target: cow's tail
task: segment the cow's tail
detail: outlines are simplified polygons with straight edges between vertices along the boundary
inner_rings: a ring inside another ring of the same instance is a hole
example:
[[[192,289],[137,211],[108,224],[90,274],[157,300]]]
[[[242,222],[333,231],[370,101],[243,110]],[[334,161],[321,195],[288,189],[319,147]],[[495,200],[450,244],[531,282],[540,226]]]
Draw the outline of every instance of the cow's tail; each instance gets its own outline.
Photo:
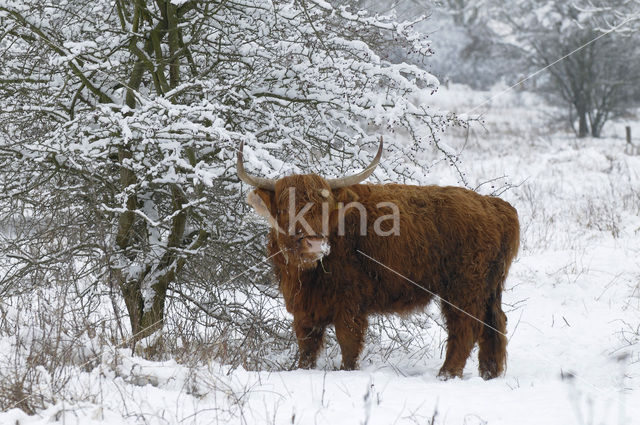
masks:
[[[500,206],[505,210],[503,216],[505,225],[500,256],[494,264],[493,270],[489,277],[489,295],[485,310],[484,324],[479,341],[480,350],[479,354],[480,374],[485,379],[493,378],[502,374],[506,367],[507,353],[506,348],[508,340],[506,334],[507,317],[502,309],[502,294],[509,269],[513,260],[517,254],[519,247],[519,226],[517,212],[505,202]]]
[[[480,349],[479,355],[480,371],[481,376],[485,379],[490,379],[500,375],[505,371],[507,353],[506,348],[507,344],[506,329],[507,319],[505,314],[502,309],[502,284],[500,288],[491,295],[486,306],[486,310],[484,319],[484,323],[479,343]]]

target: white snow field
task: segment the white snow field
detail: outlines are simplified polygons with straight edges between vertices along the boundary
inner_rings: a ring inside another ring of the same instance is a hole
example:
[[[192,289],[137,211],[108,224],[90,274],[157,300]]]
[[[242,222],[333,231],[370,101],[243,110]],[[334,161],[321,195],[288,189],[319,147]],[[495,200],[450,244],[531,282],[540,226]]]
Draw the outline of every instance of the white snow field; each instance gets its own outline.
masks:
[[[442,347],[447,334],[434,323],[415,338],[431,342],[415,352],[375,356],[376,345],[366,347],[360,371],[336,371],[340,356],[334,342],[325,347],[318,370],[257,372],[212,363],[195,368],[180,365],[174,361],[152,362],[130,355],[130,350],[106,351],[93,367],[79,367],[71,371],[65,399],[30,416],[16,408],[0,413],[0,424],[150,424],[503,424],[507,425],[542,424],[640,424],[640,157],[625,154],[624,121],[609,124],[602,139],[577,140],[569,133],[551,130],[548,122],[556,113],[532,94],[511,92],[473,112],[483,112],[486,130],[477,125],[468,133],[457,128],[442,138],[453,150],[465,146],[462,164],[469,186],[485,193],[504,190],[505,180],[513,186],[500,195],[518,208],[521,224],[521,251],[511,270],[503,299],[508,318],[508,366],[505,376],[485,382],[478,375],[477,349],[472,353],[462,378],[442,382],[435,377],[443,359]],[[465,113],[500,91],[474,92],[456,85],[441,89],[430,101],[436,107]],[[457,176],[444,163],[434,169],[429,177],[436,184],[457,184]],[[0,340],[2,356],[12,352],[12,339]],[[638,117],[628,119],[635,135],[640,135]],[[437,306],[432,306],[427,313],[437,317]]]

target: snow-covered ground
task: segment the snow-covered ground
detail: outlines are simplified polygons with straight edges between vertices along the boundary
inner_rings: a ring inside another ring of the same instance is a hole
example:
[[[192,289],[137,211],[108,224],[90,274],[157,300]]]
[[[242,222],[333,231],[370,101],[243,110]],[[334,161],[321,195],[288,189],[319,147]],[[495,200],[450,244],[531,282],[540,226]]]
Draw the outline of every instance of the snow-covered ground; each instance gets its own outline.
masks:
[[[468,361],[463,378],[442,382],[435,377],[443,360],[442,343],[446,335],[438,326],[426,327],[416,339],[434,341],[417,352],[376,356],[375,346],[366,348],[359,372],[334,371],[339,351],[330,342],[317,370],[255,372],[212,363],[191,368],[174,362],[151,362],[132,356],[129,350],[108,350],[91,366],[70,370],[65,400],[29,416],[16,408],[0,414],[0,424],[370,424],[640,424],[640,156],[625,155],[624,122],[609,125],[606,138],[578,140],[568,134],[549,131],[546,123],[555,113],[532,94],[510,92],[473,112],[483,112],[486,130],[476,125],[469,133],[456,129],[442,139],[456,150],[465,145],[462,164],[468,183],[484,194],[503,190],[506,182],[513,186],[500,195],[518,208],[522,229],[521,251],[509,274],[504,300],[508,318],[508,368],[504,377],[485,382],[478,376],[476,351]],[[435,107],[467,113],[495,93],[473,92],[459,86],[441,89],[432,99]],[[445,165],[432,171],[431,179],[438,184],[455,184],[459,178]],[[2,354],[12,353],[11,338],[0,341]],[[637,117],[633,134],[640,135]]]

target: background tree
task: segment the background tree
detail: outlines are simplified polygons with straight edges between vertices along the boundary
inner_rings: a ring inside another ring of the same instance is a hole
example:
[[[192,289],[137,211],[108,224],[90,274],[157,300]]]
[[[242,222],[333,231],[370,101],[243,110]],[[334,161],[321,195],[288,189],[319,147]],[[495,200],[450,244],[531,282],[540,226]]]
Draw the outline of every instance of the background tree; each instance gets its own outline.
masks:
[[[397,131],[407,138],[387,137],[385,162],[378,175],[396,180],[422,180],[428,163],[441,157],[456,160],[438,145],[437,132],[456,117],[428,110],[420,100],[437,87],[437,79],[417,66],[383,60],[365,40],[387,40],[421,58],[430,55],[428,40],[406,24],[314,0],[296,1],[262,0],[207,2],[194,0],[32,1],[0,0],[0,174],[3,233],[0,242],[4,273],[0,283],[4,295],[54,282],[61,269],[70,267],[81,284],[80,293],[116,287],[124,299],[134,341],[149,336],[162,327],[168,295],[190,300],[203,311],[224,317],[224,301],[216,289],[262,256],[261,231],[245,215],[244,203],[234,166],[236,145],[244,139],[249,169],[273,177],[287,172],[320,170],[324,175],[340,175],[369,160],[368,149],[373,148],[381,131]],[[206,285],[181,284],[181,277],[198,275],[193,266],[207,264]]]
[[[578,137],[599,137],[606,120],[623,115],[633,104],[637,104],[640,75],[636,71],[640,65],[640,46],[637,34],[605,33],[605,23],[610,19],[621,21],[611,13],[606,16],[587,9],[587,5],[542,0],[535,2],[522,2],[514,6],[504,18],[511,26],[511,36],[520,47],[533,71],[548,67],[547,72],[541,79],[543,91],[553,103],[562,103],[568,106],[568,117]],[[562,57],[560,62],[553,64]]]

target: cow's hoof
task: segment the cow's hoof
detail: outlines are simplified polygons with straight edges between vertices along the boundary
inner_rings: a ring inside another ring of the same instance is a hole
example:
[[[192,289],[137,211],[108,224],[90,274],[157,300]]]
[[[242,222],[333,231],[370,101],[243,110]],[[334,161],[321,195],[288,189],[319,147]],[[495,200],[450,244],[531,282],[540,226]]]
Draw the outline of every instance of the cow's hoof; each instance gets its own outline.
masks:
[[[457,373],[446,370],[440,370],[440,371],[437,376],[438,379],[442,381],[447,381],[451,379],[458,378],[462,378],[462,373]]]
[[[298,368],[300,369],[307,370],[314,369],[315,367],[315,363],[313,363],[306,361],[300,361],[298,364]]]
[[[493,379],[499,376],[500,375],[498,372],[485,370],[480,372],[480,377],[481,375],[482,379],[487,380]]]
[[[500,369],[495,361],[488,361],[480,364],[479,371],[481,377],[485,380],[489,380],[498,377],[501,373]]]

